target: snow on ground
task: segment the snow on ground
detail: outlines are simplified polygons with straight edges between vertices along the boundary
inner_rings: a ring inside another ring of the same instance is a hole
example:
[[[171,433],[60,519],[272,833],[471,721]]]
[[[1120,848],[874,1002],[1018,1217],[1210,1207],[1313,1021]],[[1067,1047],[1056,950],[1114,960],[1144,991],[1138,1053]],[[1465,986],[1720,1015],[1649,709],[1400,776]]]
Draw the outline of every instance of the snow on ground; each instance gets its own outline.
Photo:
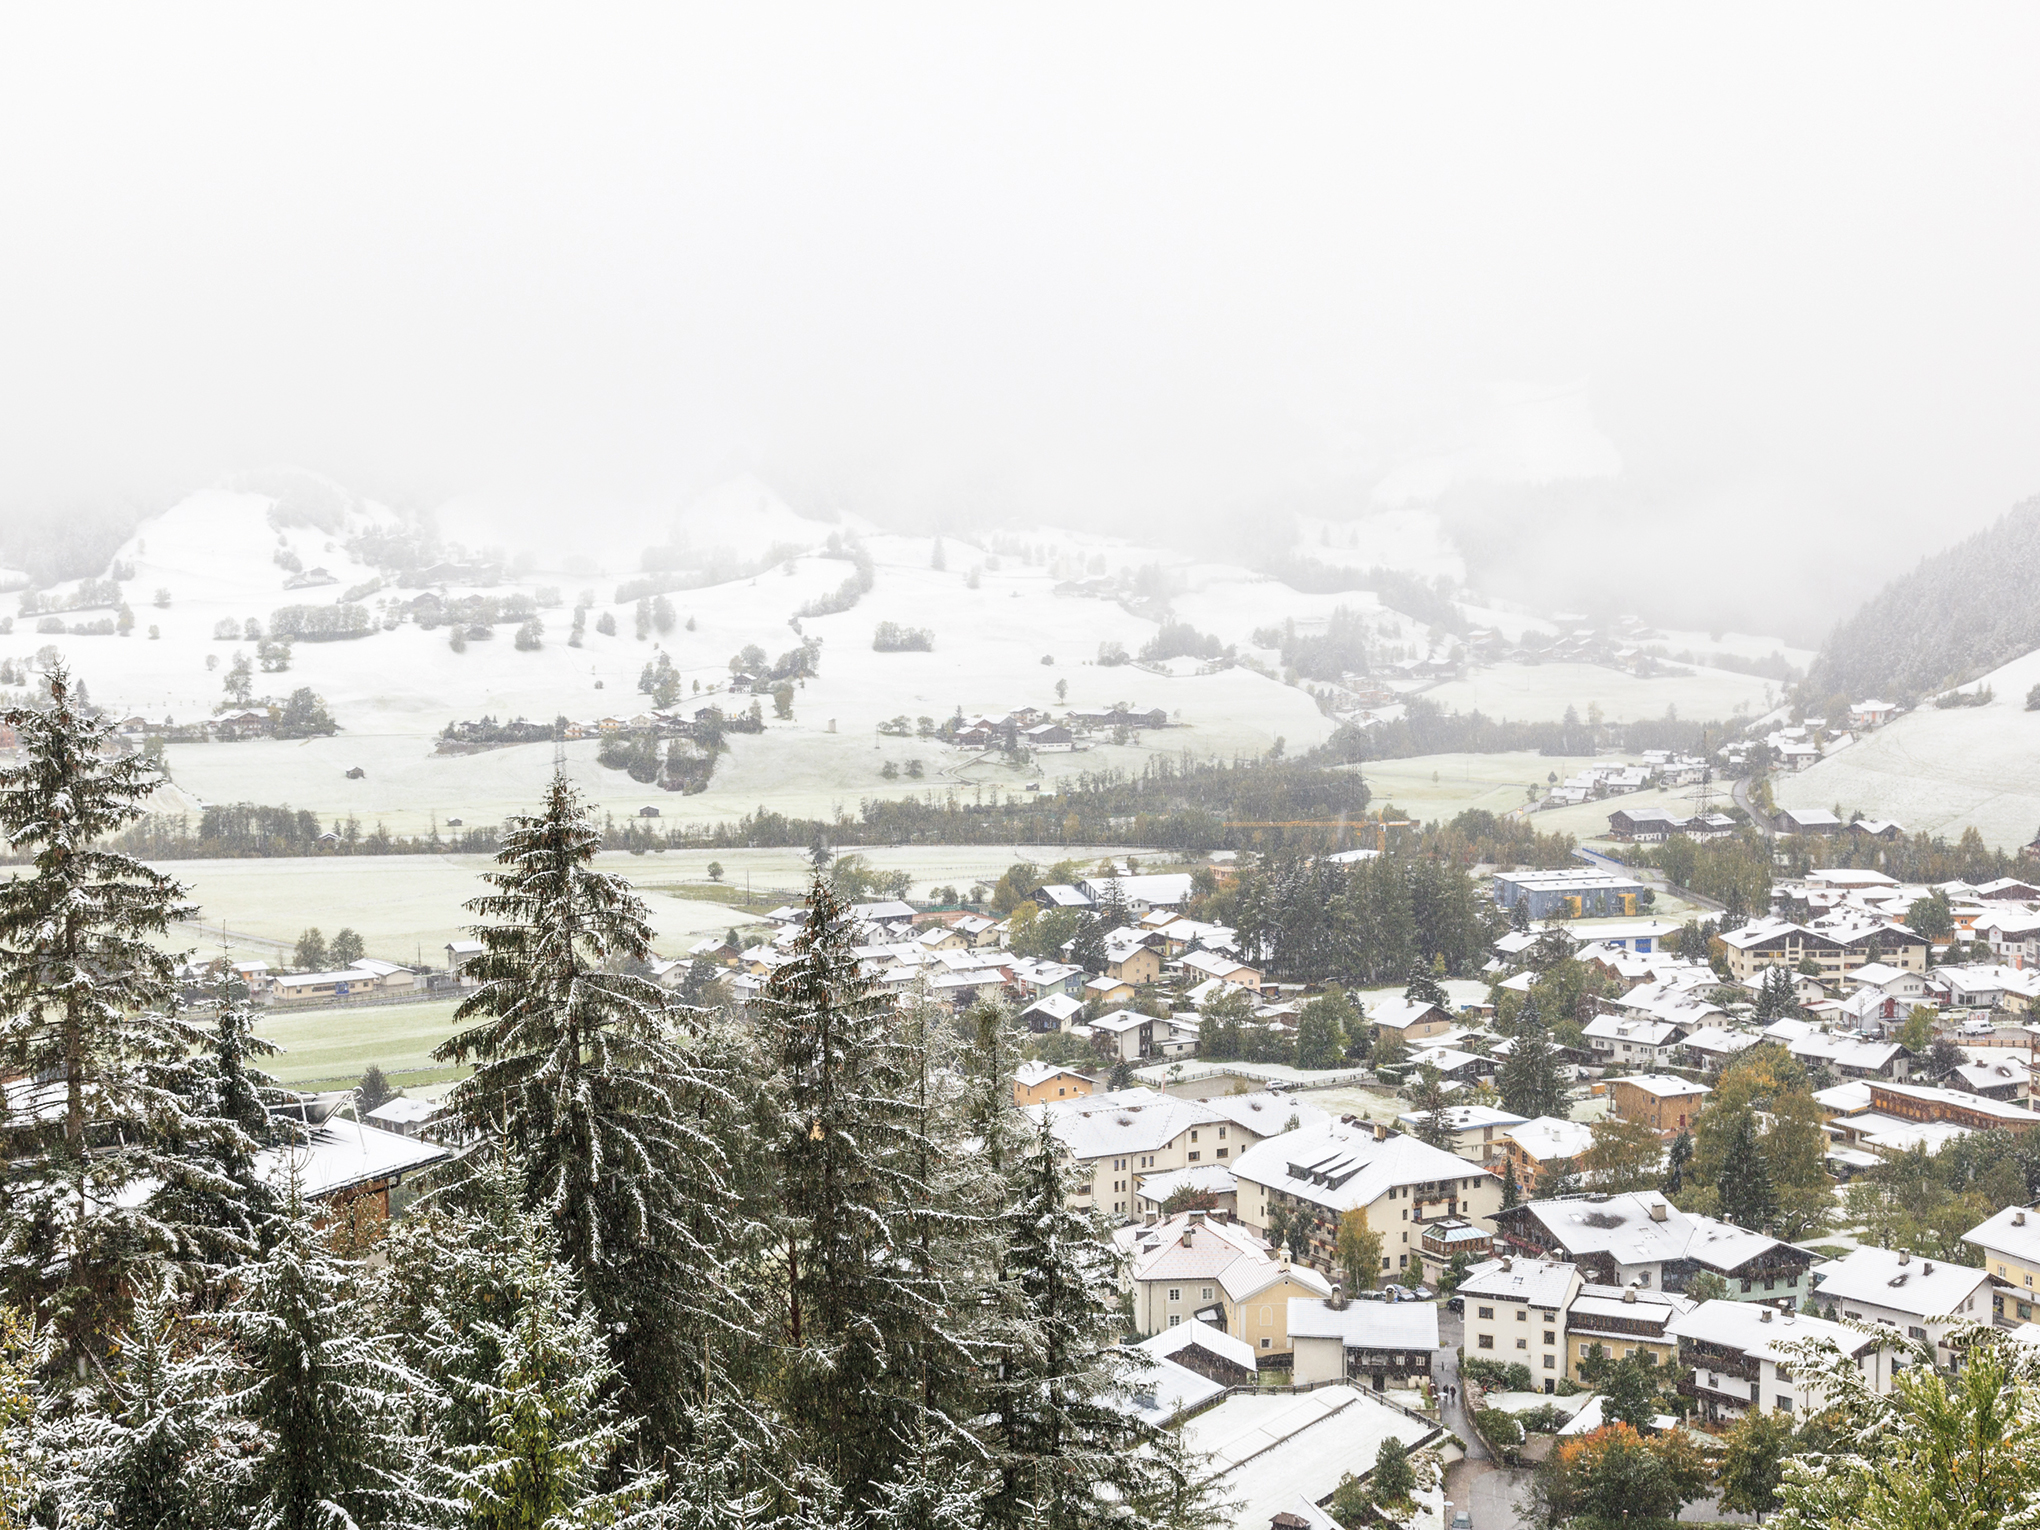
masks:
[[[2040,650],[2013,660],[1984,678],[1997,698],[1985,707],[1938,710],[1928,704],[1860,738],[1853,746],[1798,773],[1774,776],[1774,798],[1780,807],[1834,807],[1900,822],[1909,830],[1956,836],[1972,826],[1995,848],[2010,849],[2032,840],[2040,823],[2040,713],[2024,710],[2028,690],[2040,681]]]
[[[1474,670],[1467,679],[1448,681],[1424,694],[1447,709],[1525,721],[1558,721],[1571,706],[1584,718],[1591,703],[1598,703],[1608,721],[1619,722],[1662,717],[1673,706],[1680,717],[1694,720],[1725,719],[1740,711],[1757,712],[1766,708],[1765,687],[1779,687],[1760,678],[1696,666],[1687,676],[1644,679],[1598,665],[1555,663],[1538,665],[1505,664]]]
[[[1540,796],[1547,790],[1552,773],[1562,780],[1591,764],[1605,766],[1632,763],[1641,759],[1605,754],[1595,757],[1547,756],[1531,751],[1489,754],[1454,753],[1365,763],[1361,768],[1370,790],[1370,810],[1391,804],[1418,821],[1447,820],[1470,808],[1480,808],[1499,814],[1524,808],[1532,786]],[[1555,814],[1534,814],[1532,821],[1542,832],[1554,832]],[[1605,812],[1598,823],[1601,831],[1606,829]],[[1563,832],[1580,832],[1569,823]]]
[[[1782,656],[1787,663],[1804,673],[1817,656],[1815,650],[1791,646],[1776,637],[1725,631],[1718,636],[1704,632],[1680,630],[1664,630],[1661,636],[1648,640],[1647,647],[1663,646],[1673,652],[1691,651],[1697,654],[1721,653],[1754,660]]]
[[[883,764],[922,760],[928,787],[973,789],[987,776],[1006,787],[1109,766],[1138,767],[1159,750],[1225,755],[1264,751],[1279,737],[1295,750],[1320,742],[1331,728],[1307,695],[1247,670],[1169,676],[1094,662],[1108,641],[1135,652],[1157,629],[1113,600],[1055,595],[1047,570],[949,543],[947,572],[931,570],[928,539],[872,535],[876,587],[850,612],[806,619],[801,630],[824,641],[820,675],[800,688],[791,722],[770,721],[765,736],[737,736],[708,793],[690,798],[644,789],[594,765],[592,743],[569,748],[573,771],[604,802],[655,803],[668,815],[713,819],[763,807],[820,814],[867,796],[904,794],[910,782],[882,777]],[[730,656],[751,643],[775,657],[800,641],[788,620],[802,604],[835,591],[852,572],[849,562],[808,555],[751,578],[671,596],[680,624],[660,638],[637,640],[630,607],[614,603],[615,578],[536,573],[487,593],[557,587],[567,605],[546,610],[543,648],[518,652],[509,626],[455,654],[445,632],[407,624],[354,641],[297,644],[289,672],[255,675],[258,696],[308,686],[324,696],[343,733],[328,740],[172,745],[169,760],[185,809],[222,801],[284,802],[409,833],[451,815],[484,822],[533,800],[552,762],[549,745],[439,758],[432,744],[447,722],[483,716],[585,719],[644,710],[637,678],[658,645],[672,657],[689,698],[727,682]],[[125,589],[138,625],[130,638],[40,634],[23,618],[0,650],[24,660],[47,645],[65,654],[102,706],[191,721],[213,711],[231,658],[253,644],[213,638],[217,622],[263,621],[284,604],[327,604],[374,577],[325,532],[271,527],[267,497],[207,490],[147,523],[121,555],[137,565]],[[1165,708],[1185,726],[1144,736],[1140,745],[1047,757],[1025,778],[931,745],[877,735],[880,721],[1038,706],[1103,707],[1119,701]],[[870,645],[876,622],[932,629],[933,652],[879,654]],[[280,545],[334,574],[337,584],[290,591],[273,557]],[[768,505],[746,546],[829,528]],[[581,648],[567,645],[572,603],[587,588],[597,600]],[[613,637],[595,630],[604,612],[617,619]],[[750,698],[714,697],[740,711]],[[693,516],[681,533],[705,536]]]
[[[317,926],[328,939],[343,926],[362,934],[370,955],[393,961],[444,966],[446,941],[464,937],[475,920],[461,906],[486,890],[479,877],[496,864],[489,857],[403,855],[187,860],[158,863],[160,869],[186,883],[202,914],[199,925],[178,928],[168,944],[209,956],[222,950],[221,925],[229,932],[224,948],[237,959],[277,959],[269,947],[234,936],[293,943],[305,928]],[[675,956],[701,937],[757,921],[719,899],[746,891],[755,902],[776,904],[798,893],[807,879],[804,851],[786,849],[606,853],[597,860],[602,868],[628,877],[648,902],[660,955]],[[1147,867],[1151,853],[1117,847],[991,846],[874,848],[856,851],[880,871],[906,870],[913,876],[911,895],[922,899],[936,885],[992,884],[1013,862],[1026,860],[1045,867],[1067,857],[1088,866],[1109,855],[1134,854]],[[707,869],[712,860],[724,868],[720,892],[711,892]]]

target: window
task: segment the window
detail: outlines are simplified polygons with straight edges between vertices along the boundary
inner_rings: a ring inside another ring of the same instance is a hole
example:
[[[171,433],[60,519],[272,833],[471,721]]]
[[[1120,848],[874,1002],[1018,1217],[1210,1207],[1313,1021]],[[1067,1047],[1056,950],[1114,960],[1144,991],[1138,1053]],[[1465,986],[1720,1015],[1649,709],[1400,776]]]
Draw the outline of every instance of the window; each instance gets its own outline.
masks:
[[[1492,1320],[1494,1315],[1494,1309],[1490,1306],[1482,1306],[1477,1308],[1477,1316],[1482,1319]]]
[[[1479,1334],[1477,1340],[1477,1348],[1491,1351],[1494,1347],[1494,1336],[1490,1334]]]
[[[1518,1337],[1515,1342],[1515,1348],[1520,1351],[1527,1351],[1528,1347],[1528,1342],[1527,1337]]]
[[[1776,1411],[1789,1414],[1793,1411],[1793,1399],[1787,1395],[1779,1394],[1774,1398]]]
[[[1907,1332],[1909,1337],[1916,1340],[1925,1340],[1928,1336],[1925,1328],[1917,1325],[1908,1325]]]
[[[1753,1287],[1753,1283],[1751,1279],[1743,1279],[1741,1282],[1741,1292],[1746,1293],[1752,1292]]]
[[[1199,1140],[1199,1134],[1197,1130],[1193,1129],[1190,1133],[1190,1141],[1195,1142]]]
[[[1226,1159],[1229,1155],[1229,1147],[1220,1147],[1216,1152],[1215,1156],[1220,1159]]]
[[[1582,1360],[1591,1358],[1591,1350],[1593,1346],[1588,1343],[1581,1343],[1579,1346],[1579,1355]]]
[[[1548,1370],[1555,1369],[1555,1356],[1550,1353],[1546,1353],[1543,1357],[1543,1368]]]
[[[1193,1162],[1199,1161],[1201,1156],[1200,1152],[1196,1151],[1192,1151],[1187,1154],[1188,1161]]]
[[[1520,1308],[1514,1312],[1515,1319],[1520,1322],[1527,1322],[1529,1317],[1528,1310]]]
[[[1259,1339],[1259,1345],[1261,1349],[1267,1350],[1272,1348],[1272,1338],[1264,1336]]]
[[[1213,1298],[1213,1288],[1209,1286],[1203,1286],[1200,1291],[1200,1300],[1208,1302]]]
[[[1181,1298],[1181,1292],[1180,1288],[1169,1288],[1167,1292],[1167,1300],[1172,1303],[1179,1302]]]
[[[1554,1330],[1545,1330],[1543,1333],[1543,1344],[1550,1345],[1556,1343]]]
[[[1217,1135],[1220,1140],[1226,1140],[1228,1132],[1226,1127],[1221,1126],[1218,1130]]]
[[[1180,1314],[1170,1314],[1168,1318],[1168,1327],[1172,1328],[1179,1325],[1182,1320]]]

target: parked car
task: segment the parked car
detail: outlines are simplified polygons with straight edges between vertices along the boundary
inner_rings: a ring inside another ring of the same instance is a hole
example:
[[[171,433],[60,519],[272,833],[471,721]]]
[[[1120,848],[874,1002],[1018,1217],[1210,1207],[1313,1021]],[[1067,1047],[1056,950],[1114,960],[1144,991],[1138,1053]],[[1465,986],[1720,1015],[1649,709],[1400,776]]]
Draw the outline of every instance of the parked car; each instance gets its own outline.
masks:
[[[1463,1297],[1455,1295],[1449,1298],[1446,1303],[1447,1309],[1456,1314],[1463,1314],[1465,1305]]]
[[[1451,1521],[1450,1530],[1472,1530],[1472,1520],[1469,1512],[1463,1509],[1456,1512]]]

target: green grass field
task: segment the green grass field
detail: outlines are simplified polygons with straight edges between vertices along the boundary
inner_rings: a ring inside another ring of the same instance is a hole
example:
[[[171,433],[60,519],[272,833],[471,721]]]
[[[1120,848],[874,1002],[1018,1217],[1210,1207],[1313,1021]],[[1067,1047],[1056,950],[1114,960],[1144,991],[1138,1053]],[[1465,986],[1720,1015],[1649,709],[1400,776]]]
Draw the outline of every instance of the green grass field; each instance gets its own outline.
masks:
[[[283,1082],[295,1086],[338,1087],[354,1083],[371,1063],[379,1066],[395,1085],[410,1087],[463,1077],[470,1069],[434,1063],[430,1053],[453,1033],[452,1018],[457,1000],[448,1000],[283,1013],[271,1011],[258,1024],[256,1033],[284,1048],[283,1054],[270,1060],[268,1070]]]

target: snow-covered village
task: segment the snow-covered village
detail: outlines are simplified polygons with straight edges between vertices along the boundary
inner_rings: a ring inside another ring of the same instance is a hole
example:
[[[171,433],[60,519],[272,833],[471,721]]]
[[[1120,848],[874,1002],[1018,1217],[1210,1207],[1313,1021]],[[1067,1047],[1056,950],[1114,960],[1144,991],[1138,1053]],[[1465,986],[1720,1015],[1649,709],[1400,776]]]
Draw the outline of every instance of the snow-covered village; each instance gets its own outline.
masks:
[[[0,54],[8,443],[0,475],[0,1530],[1992,1530],[2040,1523],[2040,465],[2027,419],[2040,392],[2038,20],[2026,14],[1724,11],[821,7],[252,11],[204,0],[169,12],[21,11]]]

